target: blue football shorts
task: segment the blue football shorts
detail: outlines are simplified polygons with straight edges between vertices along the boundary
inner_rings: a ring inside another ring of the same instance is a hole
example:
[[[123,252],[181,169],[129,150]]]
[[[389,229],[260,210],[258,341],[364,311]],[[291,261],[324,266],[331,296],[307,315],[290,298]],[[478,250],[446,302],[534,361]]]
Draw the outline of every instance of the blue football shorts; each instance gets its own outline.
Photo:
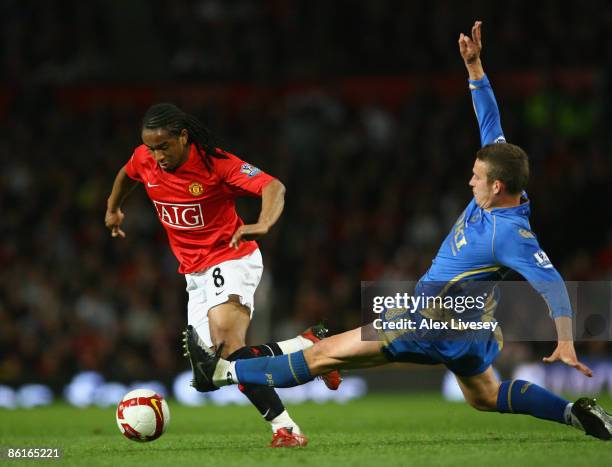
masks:
[[[491,332],[489,339],[480,338],[473,340],[436,340],[420,339],[412,334],[406,334],[395,339],[384,346],[382,350],[388,360],[392,362],[408,362],[420,364],[443,364],[451,371],[460,376],[473,376],[483,373],[493,362],[497,357],[503,345]]]
[[[386,343],[382,350],[387,359],[392,362],[408,362],[422,364],[442,364],[455,374],[462,376],[474,376],[484,372],[497,357],[503,345],[501,328],[497,327],[495,331],[487,329],[471,330],[453,330],[451,326],[443,329],[429,329],[434,324],[440,324],[449,318],[442,313],[438,313],[438,320],[424,316],[427,312],[432,317],[432,310],[420,310],[413,314],[400,311],[389,310],[383,314],[383,320],[388,324],[393,321],[401,323],[407,317],[415,323],[414,329],[390,330],[380,332],[380,336]],[[425,329],[421,327],[423,321],[434,323]],[[472,316],[477,321],[483,321],[483,316]]]

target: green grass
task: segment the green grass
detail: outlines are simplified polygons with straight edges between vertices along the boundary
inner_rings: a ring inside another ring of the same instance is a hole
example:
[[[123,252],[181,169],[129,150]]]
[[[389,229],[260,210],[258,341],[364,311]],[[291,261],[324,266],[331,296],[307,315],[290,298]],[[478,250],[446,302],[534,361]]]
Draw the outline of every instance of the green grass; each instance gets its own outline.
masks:
[[[99,466],[176,466],[187,465],[210,466],[311,466],[324,467],[424,465],[445,466],[525,466],[529,465],[580,466],[612,465],[612,445],[586,436],[574,429],[524,416],[476,412],[465,404],[444,402],[438,395],[376,395],[346,404],[306,404],[290,407],[290,412],[308,436],[311,444],[305,449],[270,449],[266,447],[271,437],[269,429],[251,407],[212,407],[189,408],[170,404],[172,421],[167,433],[155,442],[142,444],[129,441],[120,435],[115,423],[113,409],[77,409],[62,405],[30,410],[0,410],[0,446],[62,447],[64,457],[58,462],[46,461],[52,465]],[[3,458],[2,463],[18,465],[41,465],[41,461],[31,462],[23,460],[6,462]],[[603,400],[604,406],[612,406],[611,399]]]

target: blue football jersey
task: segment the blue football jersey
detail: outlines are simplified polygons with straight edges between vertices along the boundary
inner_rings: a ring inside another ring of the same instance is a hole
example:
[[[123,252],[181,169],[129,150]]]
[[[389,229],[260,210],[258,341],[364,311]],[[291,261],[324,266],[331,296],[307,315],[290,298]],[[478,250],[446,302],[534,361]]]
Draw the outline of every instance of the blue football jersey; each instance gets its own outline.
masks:
[[[474,197],[460,216],[443,242],[431,266],[419,281],[417,291],[430,295],[442,293],[452,284],[459,284],[465,281],[499,281],[511,269],[521,274],[542,296],[548,305],[552,317],[573,315],[567,291],[563,280],[541,247],[529,224],[530,206],[527,194],[523,193],[520,205],[508,208],[497,208],[486,210],[479,207]],[[489,80],[485,76],[481,81],[470,81],[473,102],[479,125],[482,145],[506,142],[501,126],[499,111]],[[471,294],[479,293],[472,288]]]

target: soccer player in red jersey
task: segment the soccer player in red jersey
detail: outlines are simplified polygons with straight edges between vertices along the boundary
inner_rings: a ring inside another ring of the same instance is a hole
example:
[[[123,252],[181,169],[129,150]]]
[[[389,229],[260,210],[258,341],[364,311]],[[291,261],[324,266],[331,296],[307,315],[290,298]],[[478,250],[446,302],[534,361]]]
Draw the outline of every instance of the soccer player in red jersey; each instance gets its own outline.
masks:
[[[280,181],[233,155],[211,145],[209,133],[199,120],[171,104],[161,103],[152,106],[145,114],[142,127],[142,145],[138,146],[129,160],[118,172],[108,201],[105,222],[113,237],[125,238],[121,225],[125,216],[119,207],[137,183],[142,183],[168,236],[170,246],[179,262],[179,272],[186,276],[188,299],[188,323],[197,329],[203,347],[221,347],[221,354],[229,360],[279,355],[307,348],[324,336],[325,330],[322,326],[311,327],[300,336],[281,342],[245,347],[245,338],[254,308],[254,295],[263,271],[262,258],[255,239],[265,235],[278,219],[283,210],[285,188]],[[290,417],[274,390],[265,386],[245,385],[240,388],[272,426],[274,435],[272,447],[301,446],[307,443],[298,426]],[[244,224],[235,211],[235,199],[241,196],[257,196],[262,198],[261,214],[256,224]],[[194,388],[199,388],[205,375],[190,358],[194,375]],[[334,372],[324,379],[329,388],[336,389],[340,381],[339,374]]]

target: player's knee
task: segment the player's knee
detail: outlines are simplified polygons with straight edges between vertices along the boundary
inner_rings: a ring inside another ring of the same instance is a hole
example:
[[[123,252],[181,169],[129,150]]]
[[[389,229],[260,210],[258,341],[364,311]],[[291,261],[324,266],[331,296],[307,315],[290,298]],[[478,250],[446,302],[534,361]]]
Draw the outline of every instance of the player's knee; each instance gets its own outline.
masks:
[[[466,400],[469,404],[471,406],[477,410],[482,411],[492,411],[496,410],[497,404],[497,395],[486,393],[480,393],[467,396]]]
[[[232,295],[227,301],[212,308],[208,311],[209,325],[221,331],[227,332],[233,329],[240,328],[247,328],[250,322],[250,312],[249,308],[241,304],[238,297]]]

